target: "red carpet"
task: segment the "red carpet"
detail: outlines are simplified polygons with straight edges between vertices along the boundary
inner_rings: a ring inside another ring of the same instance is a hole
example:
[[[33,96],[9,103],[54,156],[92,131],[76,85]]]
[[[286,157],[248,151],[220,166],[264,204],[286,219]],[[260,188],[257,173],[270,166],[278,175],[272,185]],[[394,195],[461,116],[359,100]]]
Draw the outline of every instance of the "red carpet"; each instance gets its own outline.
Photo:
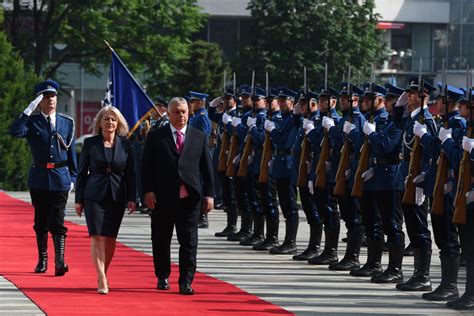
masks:
[[[66,261],[70,267],[70,272],[63,277],[54,277],[54,254],[51,238],[49,242],[49,269],[46,274],[36,274],[32,272],[36,264],[37,256],[35,236],[32,228],[34,211],[30,204],[12,198],[0,191],[0,274],[17,286],[48,315],[96,314],[109,315],[175,315],[179,314],[206,315],[239,315],[248,313],[252,315],[267,314],[290,314],[286,310],[267,302],[232,285],[201,273],[197,273],[193,285],[197,294],[193,296],[183,296],[178,294],[177,279],[178,275],[177,266],[173,264],[173,270],[170,280],[171,290],[166,292],[154,290],[156,283],[151,256],[134,250],[122,244],[117,244],[117,250],[109,271],[109,281],[112,289],[108,295],[100,295],[96,293],[97,283],[89,252],[89,240],[86,227],[71,223],[66,223],[69,229],[66,247]]]

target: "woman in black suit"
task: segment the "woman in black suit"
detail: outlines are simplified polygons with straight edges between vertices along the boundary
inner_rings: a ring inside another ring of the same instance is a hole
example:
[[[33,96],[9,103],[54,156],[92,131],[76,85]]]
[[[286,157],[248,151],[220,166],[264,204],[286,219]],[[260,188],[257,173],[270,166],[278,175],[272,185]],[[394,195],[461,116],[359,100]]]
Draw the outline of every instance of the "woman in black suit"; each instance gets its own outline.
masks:
[[[81,216],[84,210],[89,234],[91,238],[91,254],[98,276],[98,294],[108,294],[107,271],[115,251],[116,239],[125,210],[127,205],[131,213],[135,211],[136,192],[132,150],[131,145],[126,136],[128,132],[128,126],[124,118],[118,109],[112,106],[106,106],[99,111],[95,119],[94,132],[95,136],[85,140],[80,159],[77,181],[75,201],[76,215]]]

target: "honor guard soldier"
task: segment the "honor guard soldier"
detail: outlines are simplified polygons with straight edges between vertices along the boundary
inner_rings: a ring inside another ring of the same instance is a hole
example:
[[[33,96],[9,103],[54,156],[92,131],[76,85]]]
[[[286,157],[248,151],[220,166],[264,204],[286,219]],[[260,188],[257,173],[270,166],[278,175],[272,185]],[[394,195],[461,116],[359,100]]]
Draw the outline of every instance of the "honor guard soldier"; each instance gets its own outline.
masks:
[[[315,200],[316,207],[324,224],[325,242],[324,249],[321,254],[308,260],[309,264],[322,265],[330,265],[338,262],[337,250],[340,230],[340,214],[337,207],[336,201],[332,194],[335,173],[331,170],[337,167],[337,162],[334,163],[334,157],[331,157],[331,144],[329,136],[326,131],[339,122],[340,118],[336,111],[336,107],[338,91],[331,87],[319,89],[318,112],[315,118],[315,125],[305,124],[305,131],[311,144],[313,158],[310,169],[308,187],[310,192]],[[324,136],[329,142],[329,160],[324,162],[324,171],[326,178],[326,182],[323,187],[315,187],[315,183],[317,179],[316,171],[322,151],[321,151]],[[334,152],[332,156],[338,156]]]
[[[211,134],[211,122],[208,115],[205,105],[206,105],[207,94],[191,91],[189,91],[190,101],[189,99],[190,109],[193,114],[189,119],[189,125],[197,129],[202,131],[209,137]],[[199,220],[198,228],[208,228],[208,216],[206,212],[201,212]]]
[[[431,155],[430,150],[421,145],[420,175],[414,175],[413,182],[416,186],[415,191],[415,199],[413,204],[407,203],[402,203],[402,208],[408,235],[411,243],[414,248],[414,263],[415,267],[413,275],[407,282],[397,284],[397,289],[409,291],[414,289],[427,291],[431,290],[431,283],[429,275],[431,258],[431,234],[428,227],[427,215],[428,213],[428,201],[425,197],[426,194],[431,195],[429,187],[430,183],[424,179],[427,172],[431,173],[436,162],[431,160]],[[415,136],[422,135],[418,132],[420,124],[419,121],[423,119],[426,126],[426,132],[433,137],[437,135],[435,123],[426,105],[430,95],[436,88],[423,80],[424,94],[424,104],[421,103],[418,78],[412,78],[409,82],[409,86],[406,90],[407,94],[407,109],[409,114],[405,124],[403,136],[403,148],[402,175],[405,179],[405,187],[408,186],[408,177],[411,173],[409,169],[410,161],[410,154],[414,150]]]
[[[466,285],[464,294],[458,299],[447,302],[447,307],[458,310],[474,310],[474,222],[474,192],[472,184],[472,180],[470,180],[471,185],[467,190],[465,201],[466,201],[465,217],[463,221],[461,220],[457,221],[458,228],[462,253],[466,261]],[[465,152],[467,156],[464,162],[470,164],[469,167],[464,166],[463,172],[467,169],[472,171],[472,167],[474,159],[474,140],[469,133],[462,139],[462,148],[464,152],[457,155],[460,162],[460,157]],[[471,101],[468,103],[469,93],[467,93],[460,106],[462,115],[469,120],[469,127],[472,127],[472,103],[473,95],[471,94]],[[453,142],[448,140],[443,149],[452,156],[459,150],[455,145],[448,149],[449,144],[453,145]],[[471,174],[466,174],[459,180],[463,181],[465,177],[470,178]]]
[[[431,221],[436,244],[441,252],[439,252],[441,263],[441,284],[432,292],[423,294],[421,298],[433,301],[453,300],[459,297],[457,286],[457,276],[459,267],[460,253],[460,249],[459,238],[456,226],[453,222],[454,206],[454,199],[456,191],[457,180],[459,176],[459,151],[454,151],[452,147],[461,148],[462,137],[466,134],[466,120],[460,115],[458,103],[464,93],[460,90],[451,86],[438,83],[439,91],[443,91],[443,97],[445,105],[440,107],[441,113],[447,120],[445,127],[440,127],[438,135],[434,137],[429,134],[426,130],[426,126],[422,126],[415,131],[420,136],[423,149],[431,150],[432,156],[432,161],[437,161],[442,151],[442,153],[448,161],[447,167],[445,171],[448,175],[447,182],[443,184],[443,196],[441,200],[442,214],[432,209],[431,214]],[[436,175],[425,182],[436,182]]]
[[[302,261],[307,261],[316,256],[320,255],[320,247],[322,235],[323,224],[318,212],[315,201],[308,187],[307,182],[309,167],[313,158],[311,151],[311,145],[305,133],[305,127],[314,126],[316,118],[319,116],[317,100],[318,96],[315,92],[308,91],[305,93],[304,89],[299,92],[300,97],[294,108],[293,113],[295,124],[298,128],[297,136],[296,136],[292,152],[294,172],[295,177],[292,184],[298,187],[302,208],[305,214],[308,223],[310,227],[310,234],[307,248],[299,254],[293,256],[293,260]],[[301,172],[306,173],[306,182],[299,178],[305,176],[300,174],[300,168],[305,168]],[[300,157],[306,149],[309,153],[308,157]]]
[[[236,234],[230,235],[227,239],[230,241],[241,241],[251,236],[253,231],[253,220],[246,189],[246,184],[243,178],[234,176],[234,186],[238,209],[241,214],[241,228]],[[237,143],[238,153],[230,163],[232,163],[237,173],[240,163],[240,158],[244,145],[243,139],[239,138],[242,136],[237,133],[237,126],[242,123],[242,118],[237,115],[232,117],[232,121],[228,124],[232,128],[232,132],[236,135],[232,137]],[[240,108],[242,116],[252,110],[251,89],[249,85],[244,84],[239,87],[239,91],[241,102],[241,106]]]
[[[225,159],[224,166],[227,162],[228,148],[222,148],[224,135],[225,134],[227,145],[228,147],[232,133],[232,127],[230,124],[232,120],[237,114],[236,90],[234,93],[233,89],[227,88],[224,96],[218,98],[212,101],[209,106],[209,116],[212,121],[217,123],[217,145],[214,153],[218,160],[220,158]],[[218,170],[217,172],[221,186],[223,199],[223,204],[227,219],[227,224],[223,231],[214,233],[216,237],[227,237],[236,233],[236,228],[238,215],[235,197],[234,181],[232,177],[228,177],[225,170],[220,171]],[[223,107],[221,112],[217,111],[218,103],[222,102]],[[222,149],[226,151],[224,154],[221,154]]]
[[[56,113],[58,83],[52,80],[48,80],[34,87],[34,92],[37,97],[29,105],[12,125],[10,131],[12,136],[20,138],[26,138],[31,149],[33,160],[29,173],[28,185],[30,189],[31,200],[35,210],[34,228],[36,235],[39,258],[35,273],[43,273],[47,271],[48,254],[47,250],[48,238],[48,230],[52,235],[55,251],[55,276],[62,276],[69,270],[64,258],[65,248],[65,241],[67,230],[64,224],[65,209],[69,193],[72,189],[76,180],[77,170],[77,165],[75,149],[75,137],[74,122],[72,118],[61,113]],[[38,105],[41,110],[38,114],[32,114]]]
[[[403,221],[401,205],[401,193],[403,189],[403,182],[400,169],[400,161],[402,130],[396,126],[385,109],[384,102],[385,88],[372,83],[372,88],[366,89],[365,93],[372,101],[371,119],[364,124],[363,131],[367,138],[370,145],[369,168],[362,175],[364,182],[364,190],[374,192],[375,204],[380,216],[383,227],[383,232],[387,235],[389,244],[389,263],[387,268],[382,274],[373,276],[371,281],[375,283],[396,283],[403,280],[402,269],[402,262],[405,237],[402,228]]]
[[[358,161],[355,156],[359,152],[350,141],[348,143],[350,149],[349,162],[350,169],[345,177],[346,183],[346,189],[344,193],[337,198],[341,216],[345,223],[347,230],[347,245],[345,254],[342,260],[329,266],[330,270],[349,271],[360,267],[359,259],[359,255],[364,233],[364,227],[362,223],[362,216],[359,203],[357,199],[351,195],[355,173]],[[343,115],[337,126],[333,126],[328,130],[329,136],[333,145],[333,152],[341,152],[345,141],[344,126],[346,122],[350,124],[351,129],[362,130],[365,120],[358,108],[358,104],[359,98],[363,96],[363,91],[354,85],[349,86],[348,82],[341,83],[340,98],[340,109]],[[332,168],[337,168],[337,165],[332,165]],[[351,104],[349,101],[350,96]]]
[[[292,113],[295,100],[298,95],[295,91],[287,88],[282,88],[279,92],[278,97],[278,101],[282,114],[282,119],[279,125],[270,120],[265,120],[264,127],[269,132],[272,143],[275,144],[275,154],[272,158],[272,175],[276,182],[279,203],[285,218],[285,238],[283,244],[276,248],[271,249],[269,253],[276,254],[293,254],[297,252],[296,243],[296,238],[299,220],[297,203],[296,198],[296,188],[292,183],[292,179],[294,175],[293,161],[291,153],[297,132]]]
[[[266,117],[265,100],[265,90],[256,86],[252,95],[252,111],[249,111],[242,116],[242,123],[237,126],[237,132],[241,140],[248,141],[247,137],[251,137],[251,146],[248,158],[247,170],[247,174],[243,176],[245,180],[248,200],[252,214],[254,226],[253,234],[240,242],[241,245],[250,246],[254,246],[264,241],[264,229],[265,219],[262,207],[262,200],[266,198],[260,190],[261,187],[257,185],[260,172],[260,166],[263,152],[264,132],[264,122]],[[244,168],[241,164],[239,168]],[[267,199],[266,204],[269,204]]]
[[[272,143],[269,150],[266,154],[270,160],[265,167],[261,161],[259,168],[268,168],[268,181],[259,178],[258,184],[261,196],[261,205],[266,221],[266,235],[263,241],[253,246],[253,250],[263,251],[267,251],[280,246],[278,238],[279,224],[279,215],[276,183],[272,173],[271,160],[272,153],[276,147]],[[277,125],[281,123],[282,117],[280,109],[278,104],[277,97],[279,90],[271,87],[268,96],[266,97],[267,119],[269,119]],[[270,134],[265,130],[260,128],[252,130],[252,137],[258,138],[260,143],[263,138],[262,146],[265,151],[265,141],[270,142],[271,143]],[[260,176],[261,178],[264,171],[260,169]],[[262,152],[262,160],[264,159],[263,154]]]

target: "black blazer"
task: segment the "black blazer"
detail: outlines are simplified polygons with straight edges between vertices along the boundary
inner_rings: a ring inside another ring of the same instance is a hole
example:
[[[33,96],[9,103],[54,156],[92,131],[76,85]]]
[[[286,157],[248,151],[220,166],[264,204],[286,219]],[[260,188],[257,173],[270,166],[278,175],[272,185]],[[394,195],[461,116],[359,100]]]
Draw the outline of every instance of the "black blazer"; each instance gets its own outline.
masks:
[[[214,193],[213,188],[213,179],[212,162],[206,135],[201,131],[188,125],[186,133],[184,147],[180,156],[177,151],[169,123],[148,133],[144,149],[142,161],[142,173],[143,193],[155,192],[157,203],[156,208],[174,209],[178,205],[179,199],[179,188],[181,183],[185,185],[194,208],[198,206],[202,196],[213,197]]]
[[[75,199],[76,203],[83,203],[84,200],[88,200],[100,202],[105,200],[107,192],[111,192],[113,201],[135,201],[136,197],[135,174],[134,170],[132,149],[130,141],[124,137],[116,136],[115,141],[113,160],[109,166],[105,152],[102,135],[100,134],[86,139],[81,152],[76,185],[76,192]]]

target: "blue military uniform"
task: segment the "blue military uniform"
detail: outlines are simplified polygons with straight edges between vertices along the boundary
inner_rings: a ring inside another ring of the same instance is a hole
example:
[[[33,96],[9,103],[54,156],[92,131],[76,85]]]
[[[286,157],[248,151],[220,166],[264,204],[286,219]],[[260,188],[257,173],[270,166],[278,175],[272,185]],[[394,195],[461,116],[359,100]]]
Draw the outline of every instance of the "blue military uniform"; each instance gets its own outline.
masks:
[[[44,273],[47,268],[47,248],[48,230],[53,236],[56,257],[55,264],[55,275],[60,276],[67,272],[68,268],[64,261],[65,240],[67,229],[64,225],[65,208],[69,192],[76,181],[77,171],[77,162],[75,150],[75,138],[74,119],[64,114],[54,112],[48,115],[44,113],[29,116],[34,108],[30,108],[31,104],[11,126],[10,132],[13,137],[26,138],[32,152],[33,162],[29,172],[29,178],[28,183],[33,205],[35,209],[35,221],[34,228],[37,238],[39,260],[35,272]],[[60,85],[54,81],[49,80],[37,85],[34,90],[37,97],[41,95],[45,98],[55,98]]]
[[[298,208],[296,202],[296,187],[291,183],[294,176],[295,169],[293,167],[293,161],[291,152],[297,133],[297,128],[294,123],[293,114],[289,112],[282,112],[282,118],[280,124],[275,124],[275,128],[271,130],[270,135],[272,142],[275,146],[275,152],[272,158],[272,176],[275,180],[277,189],[279,202],[285,219],[286,230],[284,243],[280,247],[270,250],[271,253],[278,254],[290,254],[296,252],[296,237],[299,220],[298,215]],[[296,92],[287,88],[281,88],[278,94],[278,100],[289,100],[293,103],[297,96]]]

